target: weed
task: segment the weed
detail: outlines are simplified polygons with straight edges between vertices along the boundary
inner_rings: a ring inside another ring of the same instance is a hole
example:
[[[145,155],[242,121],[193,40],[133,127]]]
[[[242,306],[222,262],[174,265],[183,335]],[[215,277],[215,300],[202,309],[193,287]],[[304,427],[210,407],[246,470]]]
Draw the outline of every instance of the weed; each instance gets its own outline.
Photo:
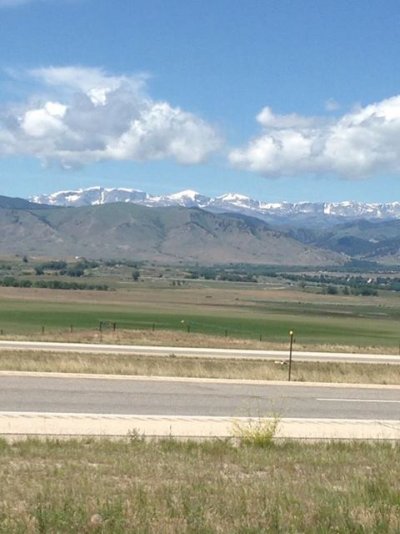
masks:
[[[136,428],[134,428],[128,431],[128,436],[130,443],[136,444],[137,443],[142,443],[145,441],[145,437],[143,433],[139,433],[141,432]]]
[[[263,448],[271,446],[278,429],[279,423],[279,417],[275,415],[272,417],[262,417],[252,418],[250,417],[244,421],[235,420],[233,423],[233,436],[238,439],[239,443],[245,445],[251,445]]]

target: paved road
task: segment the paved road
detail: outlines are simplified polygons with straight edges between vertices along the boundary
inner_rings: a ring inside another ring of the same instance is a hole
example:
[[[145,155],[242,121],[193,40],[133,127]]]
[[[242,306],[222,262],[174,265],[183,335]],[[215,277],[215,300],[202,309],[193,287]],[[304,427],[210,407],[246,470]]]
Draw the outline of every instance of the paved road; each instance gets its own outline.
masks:
[[[119,379],[0,375],[0,412],[68,413],[185,416],[257,416],[275,413],[284,418],[310,418],[400,420],[400,387],[373,387],[325,386],[278,383],[255,384],[212,380],[123,378]]]
[[[179,356],[226,359],[246,359],[287,360],[289,351],[257,350],[220,349],[204,348],[181,347],[136,346],[132,345],[115,345],[72,343],[38,342],[10,341],[0,341],[0,350],[28,350],[60,352],[103,353],[169,356],[173,354]],[[297,361],[353,362],[375,364],[380,363],[400,365],[400,355],[384,355],[341,353],[311,352],[298,352],[294,350],[293,359]]]

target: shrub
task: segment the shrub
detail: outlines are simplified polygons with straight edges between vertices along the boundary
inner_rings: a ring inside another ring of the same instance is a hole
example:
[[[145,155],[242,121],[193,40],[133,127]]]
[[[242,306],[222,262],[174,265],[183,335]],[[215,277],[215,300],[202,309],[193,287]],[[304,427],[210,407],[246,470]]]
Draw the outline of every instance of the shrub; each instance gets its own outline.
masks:
[[[279,420],[278,416],[273,416],[270,418],[261,417],[255,418],[248,418],[245,422],[237,420],[233,422],[233,436],[238,439],[240,444],[245,445],[250,445],[264,448],[270,446],[272,443],[273,439],[276,435],[279,424]]]
[[[328,295],[334,295],[338,294],[338,288],[332,285],[328,285],[326,291]]]

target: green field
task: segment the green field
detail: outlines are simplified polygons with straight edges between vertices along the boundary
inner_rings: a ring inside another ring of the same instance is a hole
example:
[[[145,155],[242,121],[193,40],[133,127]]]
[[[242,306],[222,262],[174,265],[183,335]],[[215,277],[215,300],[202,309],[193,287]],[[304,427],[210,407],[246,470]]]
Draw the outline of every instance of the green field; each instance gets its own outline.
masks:
[[[100,322],[106,322],[105,328],[109,328],[115,322],[118,330],[148,329],[153,330],[169,330],[230,338],[258,340],[273,343],[287,343],[289,330],[294,330],[297,344],[310,346],[325,345],[369,346],[398,348],[400,339],[399,323],[400,311],[391,301],[390,306],[379,303],[375,306],[364,299],[352,303],[332,301],[307,301],[302,294],[299,301],[283,300],[286,294],[282,293],[282,301],[278,301],[275,296],[268,301],[268,294],[262,294],[263,299],[253,299],[247,290],[220,290],[214,298],[206,302],[203,295],[211,293],[209,289],[158,291],[146,288],[137,293],[132,291],[119,302],[122,292],[113,292],[111,302],[108,294],[106,299],[100,294],[83,298],[75,293],[52,290],[37,290],[38,298],[22,299],[24,290],[19,290],[12,298],[0,296],[0,332],[4,336],[23,335],[28,336],[37,335],[43,331],[48,334],[71,331],[98,330]],[[50,302],[52,296],[57,297],[57,301]]]

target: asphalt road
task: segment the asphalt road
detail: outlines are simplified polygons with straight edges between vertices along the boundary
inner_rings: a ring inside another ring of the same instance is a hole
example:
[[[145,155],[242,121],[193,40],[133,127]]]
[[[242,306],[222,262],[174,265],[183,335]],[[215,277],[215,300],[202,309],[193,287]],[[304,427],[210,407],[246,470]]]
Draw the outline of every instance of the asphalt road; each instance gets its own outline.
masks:
[[[287,384],[248,384],[223,381],[158,379],[116,379],[37,376],[2,376],[0,378],[0,412],[13,412],[112,414],[160,415],[171,416],[262,416],[274,414],[287,418],[373,419],[378,420],[400,420],[400,387],[360,387]]]
[[[70,343],[15,341],[0,341],[0,350],[28,350],[61,352],[101,353],[168,356],[172,354],[179,356],[228,359],[250,359],[283,360],[288,359],[288,351],[260,350],[216,349],[208,348],[176,347],[143,346]],[[319,352],[299,352],[294,349],[293,360],[298,361],[350,362],[375,364],[380,363],[400,365],[400,355],[385,355]]]

